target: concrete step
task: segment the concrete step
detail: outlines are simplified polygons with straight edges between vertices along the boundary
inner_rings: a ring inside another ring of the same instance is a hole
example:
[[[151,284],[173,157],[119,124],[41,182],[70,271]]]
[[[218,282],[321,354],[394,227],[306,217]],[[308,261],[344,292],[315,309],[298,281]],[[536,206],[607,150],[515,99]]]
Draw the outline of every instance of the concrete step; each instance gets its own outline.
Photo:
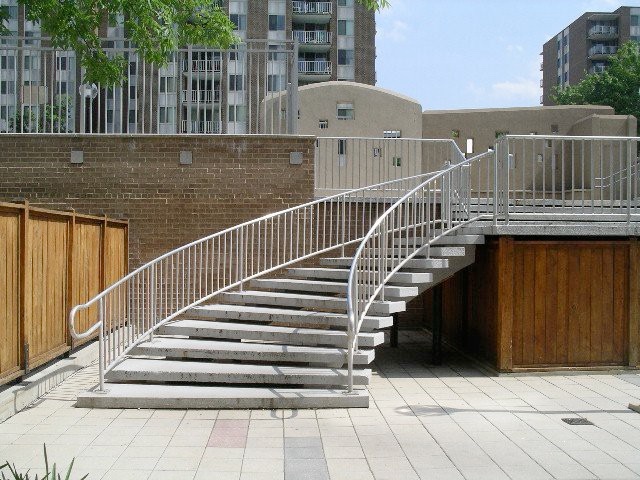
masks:
[[[408,261],[405,268],[420,269],[433,269],[448,268],[449,264],[448,258],[416,258]],[[335,267],[350,267],[352,259],[348,257],[340,257],[336,258],[325,258],[320,260],[321,265]]]
[[[428,253],[429,258],[458,257],[466,256],[468,248],[475,248],[472,246],[468,247],[462,246],[455,247],[451,246],[442,247],[438,246],[432,246],[430,248],[424,247],[420,248],[414,258],[427,258]],[[392,254],[397,257],[399,255],[407,255],[406,251],[395,251],[387,250],[389,256]],[[372,249],[367,251],[377,256],[381,250],[381,249]],[[414,245],[410,245],[411,251],[412,251]]]
[[[83,392],[78,396],[77,407],[86,408],[181,409],[288,409],[307,408],[311,409],[322,408],[367,408],[370,402],[367,389],[354,390],[353,394],[347,394],[344,389],[332,389],[277,388],[186,385],[164,385],[108,383],[108,393],[98,393],[94,391]]]
[[[337,327],[346,329],[348,325],[348,319],[346,313],[333,313],[281,308],[259,307],[251,307],[243,305],[227,304],[219,304],[195,307],[186,312],[183,318],[187,319],[226,320],[254,322],[275,322],[305,326],[307,325],[318,326]],[[364,332],[390,327],[393,323],[393,318],[389,316],[372,316],[364,317],[362,328]]]
[[[252,288],[265,289],[283,291],[294,291],[311,292],[321,294],[341,294],[346,295],[348,285],[346,281],[340,282],[322,281],[303,279],[288,279],[262,279],[252,280],[250,284]],[[406,286],[393,286],[389,285],[385,287],[385,297],[390,298],[411,299],[418,295],[418,288]]]
[[[142,343],[131,351],[131,355],[172,358],[177,359],[203,359],[221,361],[245,361],[253,363],[272,362],[289,362],[319,364],[334,367],[340,367],[344,365],[347,357],[347,350],[339,348],[302,346],[264,343],[222,341],[199,339],[167,337],[154,337],[153,341]],[[374,350],[364,349],[354,354],[354,365],[365,365],[371,363],[374,358]]]
[[[256,291],[244,291],[242,292],[230,292],[222,294],[222,300],[226,302],[248,305],[266,305],[331,310],[346,311],[347,307],[345,297],[339,297],[293,293],[270,292]],[[406,306],[404,301],[383,301],[375,300],[368,311],[373,315],[390,315],[394,313],[405,311]]]
[[[292,276],[303,278],[316,279],[347,280],[349,275],[349,269],[345,268],[292,268],[287,271]],[[431,282],[433,278],[432,273],[397,272],[392,277],[389,283],[394,284],[427,284]]]
[[[322,345],[347,348],[348,344],[348,339],[345,331],[284,327],[254,324],[207,321],[199,320],[178,320],[160,327],[158,331],[159,335],[177,335],[196,338],[251,340],[277,342],[298,345],[308,345],[313,346]],[[358,343],[361,348],[371,348],[384,343],[384,332],[369,333],[361,332],[358,338]]]
[[[444,246],[475,245],[484,244],[484,235],[447,235],[434,241],[433,245]],[[410,237],[405,237],[403,238],[399,238],[395,240],[396,244],[401,245],[415,245],[413,244],[421,245],[427,243],[427,239]]]
[[[127,358],[107,373],[106,377],[109,382],[119,383],[125,382],[178,383],[203,383],[214,384],[218,383],[290,385],[317,385],[328,386],[347,385],[347,369],[318,368],[276,365],[258,365],[187,361]],[[355,385],[367,385],[372,371],[368,369],[354,370],[353,379]]]

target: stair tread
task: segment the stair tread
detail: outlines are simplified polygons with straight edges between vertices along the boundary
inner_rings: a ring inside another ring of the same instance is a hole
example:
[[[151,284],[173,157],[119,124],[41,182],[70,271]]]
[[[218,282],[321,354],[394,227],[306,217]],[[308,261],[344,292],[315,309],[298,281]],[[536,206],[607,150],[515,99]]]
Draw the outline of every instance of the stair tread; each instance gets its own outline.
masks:
[[[348,336],[346,331],[326,329],[318,329],[299,327],[288,327],[230,322],[220,322],[204,320],[177,320],[160,328],[158,333],[168,335],[180,335],[198,338],[220,338],[258,340],[281,341],[286,340],[291,342],[295,339],[294,345],[315,345],[320,344],[344,347],[348,345]],[[360,332],[358,336],[361,347],[373,347],[384,343],[384,332]]]
[[[147,349],[165,349],[169,348],[173,349],[192,350],[210,350],[244,352],[259,352],[306,353],[311,354],[323,353],[329,355],[344,356],[346,352],[345,348],[325,347],[315,347],[300,345],[288,345],[272,343],[238,342],[228,342],[216,340],[206,340],[189,338],[159,337],[155,336],[152,342],[145,342],[138,345]]]
[[[174,409],[199,408],[294,408],[328,408],[367,407],[370,401],[367,389],[356,390],[351,394],[346,395],[344,389],[336,388],[307,388],[224,386],[190,385],[174,385],[107,383],[107,393],[88,391],[78,395],[78,407],[117,408],[170,408]]]
[[[277,308],[261,306],[249,306],[230,304],[216,304],[212,305],[194,307],[189,311],[204,311],[213,312],[217,311],[228,312],[247,312],[262,313],[276,315],[291,315],[305,317],[321,317],[344,318],[348,317],[345,313],[325,312],[321,312],[309,310],[302,310],[283,308]],[[368,316],[364,318],[383,320],[392,318],[383,314],[382,316]],[[345,304],[346,307],[346,299]]]
[[[223,374],[257,374],[281,376],[303,376],[343,377],[347,374],[347,370],[334,368],[273,365],[258,365],[239,363],[226,363],[168,360],[133,358],[127,358],[111,370],[107,375],[114,373],[139,372],[150,372],[166,378],[165,374],[180,373]],[[370,375],[371,369],[356,369],[353,377],[364,378]]]
[[[344,301],[346,306],[346,298],[344,297],[329,295],[314,295],[303,293],[270,292],[255,290],[247,290],[240,292],[226,292],[222,295],[234,296],[242,296],[263,298],[267,298],[267,299],[276,297],[280,298],[309,300]],[[375,300],[374,303],[388,304],[391,303],[404,303],[399,301]]]

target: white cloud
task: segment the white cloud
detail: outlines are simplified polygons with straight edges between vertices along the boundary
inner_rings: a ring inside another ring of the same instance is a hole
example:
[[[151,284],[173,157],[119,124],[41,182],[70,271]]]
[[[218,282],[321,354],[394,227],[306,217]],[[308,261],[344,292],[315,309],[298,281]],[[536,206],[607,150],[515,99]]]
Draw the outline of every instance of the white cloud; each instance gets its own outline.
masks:
[[[385,25],[381,25],[378,27],[377,36],[380,39],[385,40],[389,40],[396,43],[401,43],[407,41],[407,35],[409,31],[409,26],[404,22],[400,20],[392,20],[389,24]]]
[[[510,44],[511,45],[507,45],[507,51],[513,53],[520,53],[524,52],[524,50],[523,46]]]
[[[537,101],[540,93],[539,81],[534,80],[530,78],[517,78],[517,79],[510,81],[499,82],[492,85],[491,88],[492,93],[497,96],[514,100],[531,101],[533,102]]]

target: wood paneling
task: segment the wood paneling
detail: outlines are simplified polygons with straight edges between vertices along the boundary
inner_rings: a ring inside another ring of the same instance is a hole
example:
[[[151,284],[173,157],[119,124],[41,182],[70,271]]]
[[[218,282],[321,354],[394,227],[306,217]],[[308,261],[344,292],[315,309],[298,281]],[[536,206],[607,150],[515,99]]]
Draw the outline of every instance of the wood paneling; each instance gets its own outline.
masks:
[[[49,216],[43,217],[31,215],[27,227],[30,244],[25,271],[27,285],[25,303],[25,339],[29,346],[29,366],[33,368],[51,359],[49,353],[64,351],[67,346],[67,331],[64,319],[68,311],[67,298],[67,254],[69,237],[67,220]]]
[[[640,246],[638,240],[602,239],[584,240],[571,238],[547,239],[488,237],[485,245],[477,246],[475,264],[443,283],[443,336],[450,342],[478,357],[488,361],[501,371],[525,368],[587,367],[625,365],[638,366],[640,362]],[[428,291],[423,294],[422,301],[427,318],[432,308],[431,296]]]
[[[20,211],[0,211],[0,383],[14,377],[21,369],[21,361],[20,354],[21,350],[20,314],[19,294],[20,290],[20,272],[19,268],[20,262],[19,240],[20,228]]]
[[[7,382],[69,350],[72,346],[67,324],[68,312],[73,305],[86,302],[105,288],[105,284],[114,282],[126,274],[128,269],[128,223],[64,212],[55,212],[19,204],[0,203],[0,385]],[[79,332],[96,323],[96,311],[79,314],[76,325]]]
[[[71,298],[71,307],[88,301],[102,291],[102,248],[102,232],[103,226],[102,222],[77,221],[74,223],[73,242],[73,254]],[[97,305],[77,313],[75,323],[78,332],[84,331],[91,327],[97,320]]]
[[[513,367],[625,365],[627,362],[629,303],[629,241],[519,241],[514,242],[513,275],[511,295],[505,297],[511,308],[513,320]],[[501,263],[501,270],[505,272],[510,263],[505,261]]]

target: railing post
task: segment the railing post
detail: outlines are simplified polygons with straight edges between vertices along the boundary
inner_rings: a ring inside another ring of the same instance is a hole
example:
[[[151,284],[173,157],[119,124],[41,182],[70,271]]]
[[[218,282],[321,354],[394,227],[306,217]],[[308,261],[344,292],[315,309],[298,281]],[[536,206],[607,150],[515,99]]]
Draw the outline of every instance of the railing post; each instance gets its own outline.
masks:
[[[627,140],[627,232],[630,233],[631,212],[632,198],[632,161],[633,153],[632,142],[636,140]],[[611,180],[612,185],[614,180]]]
[[[155,327],[157,319],[156,316],[156,292],[155,269],[155,264],[151,265],[150,269],[149,302],[149,321],[151,328],[149,336],[149,342],[153,341],[153,328]]]
[[[494,167],[493,204],[493,222],[494,226],[497,226],[498,220],[498,164],[498,160],[502,153],[501,151],[503,147],[502,140],[498,140],[496,143],[493,168]],[[489,187],[487,184],[487,188]]]
[[[98,316],[99,328],[98,347],[99,351],[98,354],[99,382],[99,386],[98,393],[106,393],[104,386],[105,357],[104,340],[105,335],[104,328],[104,298],[100,298],[98,306]]]
[[[239,289],[241,292],[244,291],[243,283],[245,274],[244,273],[244,241],[243,228],[241,227],[239,231],[239,251],[238,260],[239,264],[238,269],[239,283],[240,281]]]

